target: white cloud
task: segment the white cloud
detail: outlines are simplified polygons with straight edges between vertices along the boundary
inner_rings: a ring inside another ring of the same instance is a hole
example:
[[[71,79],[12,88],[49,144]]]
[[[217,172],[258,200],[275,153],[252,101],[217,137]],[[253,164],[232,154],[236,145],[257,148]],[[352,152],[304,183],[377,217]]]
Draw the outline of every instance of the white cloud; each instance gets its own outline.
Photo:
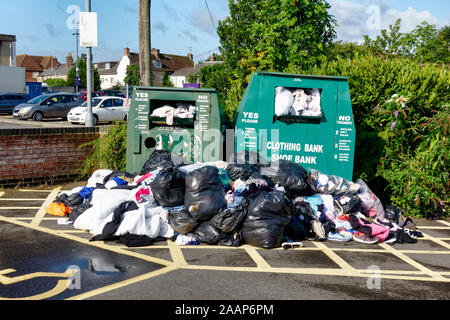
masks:
[[[168,29],[168,27],[162,22],[160,21],[154,24],[153,25],[153,29],[157,30],[163,33],[164,35]]]
[[[400,32],[407,33],[411,31],[418,25],[425,21],[433,25],[439,25],[439,20],[432,15],[428,10],[422,11],[416,11],[413,7],[408,7],[406,11],[399,11],[395,9],[390,9],[385,12],[382,18],[382,28],[387,29],[390,24],[394,24],[397,19],[401,17],[401,25]]]
[[[211,9],[211,17],[206,7],[200,6],[190,12],[188,18],[191,25],[195,27],[204,32],[214,36],[216,35],[216,30],[218,18]]]
[[[360,42],[363,40],[363,35],[368,35],[373,38],[380,33],[381,29],[388,29],[389,25],[394,24],[397,19],[401,17],[401,27],[400,32],[409,32],[424,21],[435,25],[439,25],[439,20],[431,14],[429,10],[419,11],[410,6],[406,10],[402,11],[394,8],[384,0],[364,0],[357,3],[346,0],[329,0],[331,7],[329,12],[334,16],[338,24],[337,30],[337,40]]]

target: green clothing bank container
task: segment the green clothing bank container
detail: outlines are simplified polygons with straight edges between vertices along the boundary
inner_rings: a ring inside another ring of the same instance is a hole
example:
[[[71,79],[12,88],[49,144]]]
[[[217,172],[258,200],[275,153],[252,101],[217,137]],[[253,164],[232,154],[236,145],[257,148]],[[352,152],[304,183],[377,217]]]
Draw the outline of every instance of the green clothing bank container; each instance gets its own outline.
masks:
[[[155,150],[164,150],[173,152],[194,163],[223,160],[223,152],[224,135],[227,128],[226,118],[220,104],[220,98],[215,89],[181,88],[155,87],[134,87],[128,116],[127,139],[127,163],[126,168],[127,172],[140,172],[143,166],[148,159],[150,154]],[[184,106],[184,110],[193,110],[194,118],[174,116],[171,121],[166,117],[162,117],[159,113],[155,115],[154,111],[161,108],[170,107],[177,109]]]
[[[339,77],[299,75],[281,73],[255,72],[252,77],[235,114],[235,152],[246,150],[258,152],[267,160],[272,161],[279,159],[290,160],[300,165],[306,169],[315,169],[329,175],[336,175],[352,181],[353,174],[354,151],[356,132],[352,112],[351,100],[347,78]]]

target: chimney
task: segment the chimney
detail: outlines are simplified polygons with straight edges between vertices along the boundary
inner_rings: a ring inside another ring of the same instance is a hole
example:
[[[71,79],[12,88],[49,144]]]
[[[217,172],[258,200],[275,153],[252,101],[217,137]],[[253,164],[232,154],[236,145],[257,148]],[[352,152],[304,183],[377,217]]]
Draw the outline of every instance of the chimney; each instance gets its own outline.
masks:
[[[214,52],[213,52],[210,57],[210,61],[216,61],[216,56]]]
[[[151,54],[155,56],[157,60],[160,60],[160,50],[158,49],[152,48],[151,50]]]
[[[69,52],[67,56],[66,57],[66,68],[68,69],[72,68],[72,67],[74,63],[73,58],[70,52]]]
[[[130,53],[130,49],[128,48],[124,48],[124,56],[128,56]]]

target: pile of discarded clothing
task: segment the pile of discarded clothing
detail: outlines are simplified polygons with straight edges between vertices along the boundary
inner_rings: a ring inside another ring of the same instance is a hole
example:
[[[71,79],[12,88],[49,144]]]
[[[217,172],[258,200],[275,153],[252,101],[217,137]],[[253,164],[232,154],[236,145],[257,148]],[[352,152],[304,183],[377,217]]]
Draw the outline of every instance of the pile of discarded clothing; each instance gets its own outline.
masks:
[[[391,206],[385,207],[362,179],[355,182],[314,170],[307,171],[298,164],[284,160],[269,163],[257,154],[249,152],[236,153],[229,163],[221,161],[208,163],[190,164],[185,159],[166,151],[157,150],[152,153],[140,172],[132,173],[103,169],[95,171],[84,186],[60,193],[52,204],[47,207],[47,213],[63,217],[77,229],[89,231],[93,235],[90,241],[118,241],[128,246],[145,246],[164,239],[173,239],[178,245],[199,244],[234,246],[245,244],[268,249],[297,243],[304,240],[325,241],[356,241],[369,244],[380,243],[414,243],[422,236],[410,218],[406,218],[398,208]]]
[[[152,112],[151,117],[164,118],[166,119],[166,124],[172,126],[174,123],[174,118],[183,119],[193,119],[195,116],[196,110],[195,106],[187,103],[179,102],[176,104],[176,108],[169,105],[165,105],[156,109]]]
[[[312,117],[319,117],[322,115],[321,108],[321,104],[320,89],[291,89],[283,87],[276,87],[275,92],[275,114],[278,116],[290,115]]]

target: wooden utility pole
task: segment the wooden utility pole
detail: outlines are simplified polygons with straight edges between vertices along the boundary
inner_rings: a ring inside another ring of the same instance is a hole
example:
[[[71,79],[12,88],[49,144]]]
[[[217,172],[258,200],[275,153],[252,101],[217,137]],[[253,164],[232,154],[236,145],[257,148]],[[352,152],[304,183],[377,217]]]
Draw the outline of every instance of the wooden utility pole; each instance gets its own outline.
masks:
[[[151,7],[151,0],[139,0],[139,62],[140,78],[140,82],[142,86],[151,86],[151,21],[150,17]]]

